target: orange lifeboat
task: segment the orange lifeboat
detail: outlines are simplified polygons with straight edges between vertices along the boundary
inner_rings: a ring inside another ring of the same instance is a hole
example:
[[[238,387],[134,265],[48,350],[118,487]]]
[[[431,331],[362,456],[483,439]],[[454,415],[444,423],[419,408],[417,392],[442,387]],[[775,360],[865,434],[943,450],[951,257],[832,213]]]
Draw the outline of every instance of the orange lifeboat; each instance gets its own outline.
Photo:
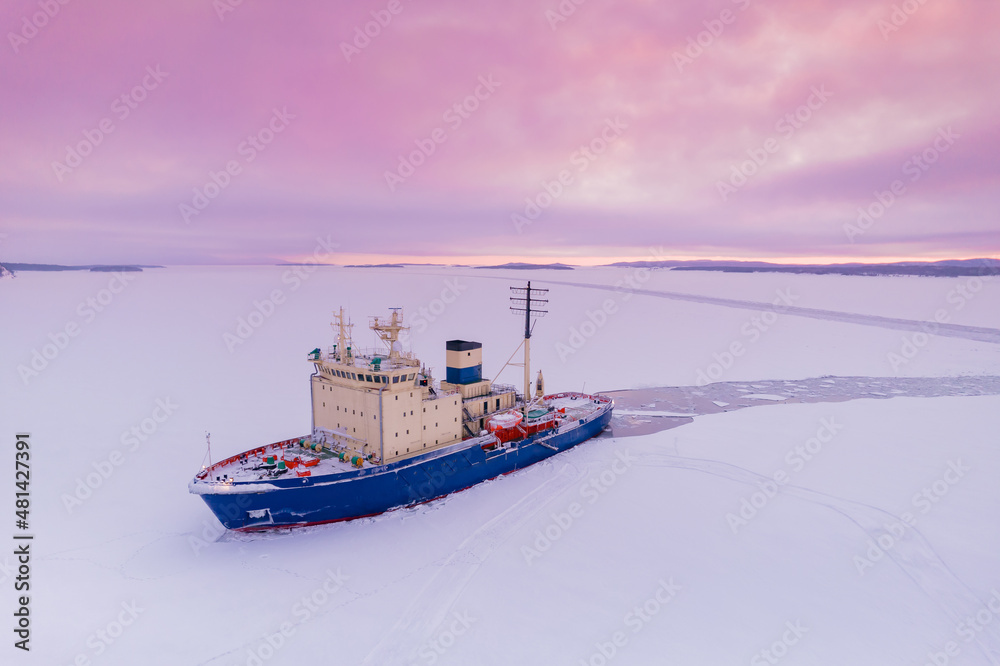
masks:
[[[508,411],[494,416],[489,419],[486,425],[488,430],[502,442],[506,442],[521,438],[524,433],[518,428],[523,418],[522,412],[517,411]]]

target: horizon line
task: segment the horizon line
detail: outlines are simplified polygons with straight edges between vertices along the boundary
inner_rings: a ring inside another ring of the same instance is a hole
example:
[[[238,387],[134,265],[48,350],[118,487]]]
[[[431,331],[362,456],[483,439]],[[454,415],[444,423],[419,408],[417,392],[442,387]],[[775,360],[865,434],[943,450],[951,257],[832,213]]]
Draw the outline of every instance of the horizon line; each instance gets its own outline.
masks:
[[[872,265],[902,263],[937,263],[945,261],[966,261],[988,259],[1000,261],[1000,255],[989,255],[926,257],[899,256],[879,257],[808,256],[802,257],[762,257],[756,258],[725,256],[694,257],[681,255],[661,256],[583,257],[495,257],[480,255],[450,256],[435,256],[346,254],[339,256],[337,261],[319,261],[309,256],[292,257],[246,262],[173,262],[169,263],[129,262],[65,264],[36,261],[0,261],[0,265],[11,264],[28,264],[58,266],[242,266],[272,266],[285,264],[296,265],[307,264],[332,266],[394,264],[402,265],[489,266],[516,263],[537,265],[556,264],[582,268],[605,267],[624,262],[710,262],[759,263],[794,266],[831,266],[847,264]]]

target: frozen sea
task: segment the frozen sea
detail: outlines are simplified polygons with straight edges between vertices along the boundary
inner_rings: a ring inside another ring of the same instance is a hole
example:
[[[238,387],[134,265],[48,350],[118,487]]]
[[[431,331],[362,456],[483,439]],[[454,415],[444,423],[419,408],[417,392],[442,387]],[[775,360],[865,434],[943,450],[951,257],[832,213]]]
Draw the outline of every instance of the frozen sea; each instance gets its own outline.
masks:
[[[277,665],[282,664],[732,664],[973,665],[1000,664],[1000,280],[713,273],[619,268],[519,271],[424,268],[170,267],[137,273],[27,272],[0,281],[0,383],[6,527],[0,531],[0,603],[8,624],[2,662],[51,666],[99,664]],[[442,378],[446,339],[482,341],[486,376],[519,384],[521,368],[499,369],[518,345],[523,323],[507,312],[509,287],[526,281],[549,290],[548,315],[538,321],[532,340],[532,366],[544,370],[547,391],[582,390],[614,394],[618,414],[604,435],[539,465],[423,506],[349,523],[256,535],[226,533],[187,483],[203,462],[208,431],[214,459],[309,431],[308,351],[332,344],[331,311],[343,305],[353,317],[358,346],[377,346],[366,318],[401,306],[410,324],[409,347]],[[16,593],[14,454],[17,432],[31,432],[31,652],[13,648]]]

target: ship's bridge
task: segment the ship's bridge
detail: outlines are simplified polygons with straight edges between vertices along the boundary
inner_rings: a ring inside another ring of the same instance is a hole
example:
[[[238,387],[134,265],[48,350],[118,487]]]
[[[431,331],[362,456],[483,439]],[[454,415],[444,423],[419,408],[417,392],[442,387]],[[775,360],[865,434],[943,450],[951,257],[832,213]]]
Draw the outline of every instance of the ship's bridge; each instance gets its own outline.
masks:
[[[403,385],[412,387],[420,385],[420,363],[408,353],[393,357],[374,349],[355,351],[348,348],[342,356],[335,345],[324,352],[317,348],[308,354],[308,359],[315,364],[317,372],[324,377],[333,380],[338,379],[357,388],[379,388],[380,384],[393,388]]]

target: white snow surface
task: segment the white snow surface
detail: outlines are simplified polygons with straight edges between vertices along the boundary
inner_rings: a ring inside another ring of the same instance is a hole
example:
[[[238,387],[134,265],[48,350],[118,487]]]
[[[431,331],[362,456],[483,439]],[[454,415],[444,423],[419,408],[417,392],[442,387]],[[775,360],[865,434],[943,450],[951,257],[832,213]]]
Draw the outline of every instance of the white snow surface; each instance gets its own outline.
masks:
[[[650,410],[636,410],[616,409],[614,413],[619,416],[626,415],[651,416],[664,417],[690,417],[695,414],[687,413]]]
[[[319,268],[294,282],[290,267],[174,267],[138,273],[91,317],[87,299],[105,298],[109,273],[24,273],[0,286],[3,313],[0,433],[12,468],[14,432],[31,432],[32,650],[26,654],[4,645],[4,664],[583,664],[766,664],[765,648],[786,664],[922,665],[954,643],[950,664],[1000,664],[1000,615],[984,606],[1000,588],[1000,447],[1000,397],[899,398],[811,404],[768,404],[698,417],[690,423],[651,435],[595,439],[547,462],[430,504],[349,523],[256,535],[227,534],[187,484],[202,462],[208,429],[215,459],[309,431],[308,351],[331,344],[330,310],[350,307],[359,346],[376,346],[366,317],[402,305],[412,326],[412,349],[443,378],[445,339],[483,341],[484,374],[490,378],[518,344],[521,322],[507,313],[508,286],[529,279],[615,284],[634,269],[590,269],[571,272]],[[941,376],[1000,373],[1000,344],[933,336],[916,340],[914,355],[895,367],[888,359],[913,333],[781,315],[755,339],[742,331],[760,312],[552,285],[548,317],[539,321],[532,338],[533,368],[543,368],[547,392],[691,385],[739,341],[745,348],[714,380],[746,381],[824,376]],[[652,271],[641,288],[771,302],[777,289],[791,289],[803,306],[925,321],[945,307],[958,325],[1000,327],[1000,290],[989,281],[957,311],[948,295],[968,278],[882,278]],[[79,329],[37,375],[23,380],[18,371],[72,323]],[[258,306],[270,313],[244,342],[228,350],[225,337]],[[15,600],[12,546],[0,556],[2,606],[12,612]],[[960,623],[979,611],[981,627],[967,640]],[[13,477],[8,474],[7,513],[13,534]],[[519,384],[521,368],[510,368],[499,380]]]

